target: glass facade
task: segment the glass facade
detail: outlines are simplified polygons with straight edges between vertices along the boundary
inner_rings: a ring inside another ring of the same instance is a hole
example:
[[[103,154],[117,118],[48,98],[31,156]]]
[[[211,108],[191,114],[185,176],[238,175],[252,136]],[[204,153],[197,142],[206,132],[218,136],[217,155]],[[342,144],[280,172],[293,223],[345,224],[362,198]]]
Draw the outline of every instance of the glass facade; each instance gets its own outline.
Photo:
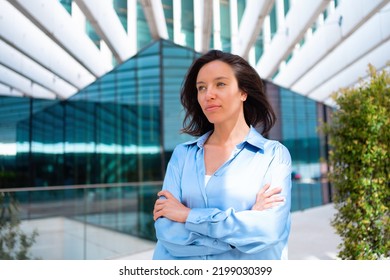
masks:
[[[228,1],[220,1],[220,23],[221,29],[220,33],[222,46],[222,50],[229,52],[231,51],[231,30],[230,25],[231,27],[230,7]]]
[[[271,40],[274,37],[277,31],[278,26],[277,25],[277,18],[276,9],[276,5],[275,2],[271,10],[269,15],[270,17],[270,24]]]
[[[169,38],[173,39],[174,37],[174,29],[173,24],[174,20],[173,9],[173,0],[162,0],[163,9],[167,27]]]
[[[147,21],[143,11],[142,5],[137,0],[137,13],[136,11],[137,17],[137,49],[141,49],[152,41],[152,35],[151,35]]]
[[[330,109],[326,106],[311,99],[284,88],[279,87],[266,81],[267,92],[272,105],[276,112],[278,120],[274,128],[270,131],[269,138],[277,140],[284,144],[289,149],[292,159],[292,166],[293,170],[292,175],[293,182],[292,195],[292,210],[306,209],[314,206],[329,202],[329,197],[330,187],[327,181],[323,180],[326,169],[326,164],[322,163],[325,159],[327,143],[326,139],[319,133],[318,128],[322,122],[326,122]]]
[[[72,12],[72,0],[59,0],[59,1],[70,15]]]
[[[194,48],[195,44],[194,31],[194,14],[193,10],[194,4],[193,0],[189,0],[185,1],[182,1],[181,6],[182,4],[181,14],[181,18],[182,36],[184,36],[184,39],[185,45],[191,48]]]
[[[116,12],[121,23],[124,29],[127,31],[127,0],[115,0],[113,1],[113,5],[115,12]]]
[[[9,191],[15,188],[22,188],[16,193],[23,208],[23,218],[46,218],[58,215],[148,239],[154,240],[153,220],[151,215],[156,193],[161,187],[166,165],[175,146],[179,143],[189,140],[189,136],[180,134],[184,114],[180,102],[179,92],[185,74],[192,61],[200,55],[191,49],[176,45],[169,41],[161,40],[149,45],[137,54],[67,100],[60,101],[7,97],[0,97],[0,189]],[[318,120],[324,118],[325,106],[274,84],[265,82],[269,97],[278,117],[278,122],[268,136],[285,144],[291,152],[294,172],[293,183],[293,211],[323,204],[326,200],[324,194],[328,185],[321,183],[321,168],[320,163],[321,151],[326,144],[317,132]],[[60,205],[61,209],[46,211],[44,205]]]
[[[179,97],[180,85],[186,71],[197,54],[192,50],[174,45],[167,41],[159,41],[150,45],[136,55],[66,101],[53,101],[34,99],[6,97],[0,97],[0,141],[1,145],[0,164],[0,189],[35,187],[70,186],[68,190],[62,192],[54,191],[18,193],[22,203],[31,204],[41,200],[37,197],[43,197],[46,202],[57,202],[63,200],[82,200],[84,191],[74,190],[74,186],[100,186],[95,189],[87,189],[91,196],[107,197],[107,204],[112,197],[133,196],[137,198],[137,226],[128,225],[113,228],[150,239],[154,238],[151,212],[156,192],[160,189],[167,160],[178,141],[182,142],[190,138],[179,134],[183,117]],[[117,208],[113,213],[109,208],[98,216],[123,216],[122,210]],[[137,184],[138,188],[111,188],[112,184],[125,183]],[[105,219],[94,219],[95,214],[87,211],[84,215],[94,224]],[[43,213],[29,213],[30,217],[44,217]],[[74,213],[82,214],[72,211],[64,213],[75,218]],[[51,216],[55,212],[51,211],[45,214]],[[129,223],[136,223],[130,218]],[[109,221],[105,226],[111,227]],[[143,229],[148,224],[148,230]]]

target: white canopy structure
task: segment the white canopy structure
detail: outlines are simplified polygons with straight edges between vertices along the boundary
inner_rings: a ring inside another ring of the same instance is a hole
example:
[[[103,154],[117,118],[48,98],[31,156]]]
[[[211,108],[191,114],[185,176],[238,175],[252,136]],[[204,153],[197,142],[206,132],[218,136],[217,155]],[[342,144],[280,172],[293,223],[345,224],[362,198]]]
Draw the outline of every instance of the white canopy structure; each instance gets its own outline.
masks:
[[[67,99],[112,69],[115,65],[128,59],[143,47],[140,43],[140,32],[148,32],[151,40],[166,39],[182,45],[188,45],[183,31],[183,22],[189,15],[182,12],[182,7],[189,2],[194,3],[192,8],[194,42],[192,47],[198,52],[205,52],[211,48],[222,49],[222,35],[227,33],[230,41],[229,51],[245,57],[258,71],[261,77],[315,100],[332,105],[331,93],[340,88],[352,86],[367,76],[368,63],[380,70],[387,66],[390,59],[390,0],[238,0],[122,0],[126,8],[127,26],[123,25],[113,4],[114,0],[71,0],[72,13],[68,12],[59,0],[0,0],[0,95],[55,99]],[[86,22],[90,23],[100,40],[98,47],[86,32]],[[230,26],[221,25],[226,14],[221,14],[221,6],[229,8]],[[262,53],[256,52],[255,48],[261,38]],[[141,28],[141,19],[146,20],[147,31]],[[239,15],[238,6],[244,2],[244,9]],[[172,26],[170,33],[168,26]]]

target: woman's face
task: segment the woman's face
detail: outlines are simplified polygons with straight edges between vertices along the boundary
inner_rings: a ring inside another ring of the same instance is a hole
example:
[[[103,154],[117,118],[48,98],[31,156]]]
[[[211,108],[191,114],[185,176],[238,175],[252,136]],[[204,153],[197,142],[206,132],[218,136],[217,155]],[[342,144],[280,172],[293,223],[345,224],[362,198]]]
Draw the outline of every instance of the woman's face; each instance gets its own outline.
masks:
[[[229,121],[237,121],[239,117],[243,117],[243,102],[247,99],[247,94],[241,91],[238,87],[238,83],[233,70],[229,64],[216,60],[206,64],[199,70],[196,82],[197,90],[197,98],[203,112],[209,121],[210,123],[217,124]]]

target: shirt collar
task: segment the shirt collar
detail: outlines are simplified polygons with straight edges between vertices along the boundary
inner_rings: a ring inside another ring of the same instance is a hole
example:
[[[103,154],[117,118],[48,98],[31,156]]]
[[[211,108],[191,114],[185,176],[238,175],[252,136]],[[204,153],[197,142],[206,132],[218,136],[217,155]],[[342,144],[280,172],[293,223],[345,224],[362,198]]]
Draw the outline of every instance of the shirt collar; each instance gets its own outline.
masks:
[[[250,130],[246,138],[243,143],[247,142],[248,143],[262,150],[264,150],[265,144],[267,140],[267,139],[262,136],[252,125],[250,128]]]
[[[184,143],[184,145],[191,145],[196,144],[199,148],[203,148],[204,145],[208,138],[212,132],[212,130],[207,132],[198,138]]]
[[[264,151],[264,147],[266,140],[253,126],[250,126],[250,130],[244,141],[238,144],[236,148],[241,148],[247,143],[258,148]],[[184,143],[184,145],[191,145],[196,144],[199,148],[203,148],[204,145],[208,138],[212,132],[213,131],[209,131],[204,134],[198,138]]]

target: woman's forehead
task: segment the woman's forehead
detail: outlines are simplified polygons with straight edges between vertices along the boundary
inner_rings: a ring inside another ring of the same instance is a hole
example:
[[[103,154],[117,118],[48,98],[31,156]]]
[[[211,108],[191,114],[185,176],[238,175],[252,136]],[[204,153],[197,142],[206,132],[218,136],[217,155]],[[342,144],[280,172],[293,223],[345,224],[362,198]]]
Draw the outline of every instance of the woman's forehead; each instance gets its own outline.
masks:
[[[218,60],[214,60],[202,66],[199,71],[197,77],[197,81],[205,79],[210,79],[210,78],[214,79],[218,78],[220,79],[225,78],[229,79],[236,76],[231,66],[228,64],[224,62]]]

